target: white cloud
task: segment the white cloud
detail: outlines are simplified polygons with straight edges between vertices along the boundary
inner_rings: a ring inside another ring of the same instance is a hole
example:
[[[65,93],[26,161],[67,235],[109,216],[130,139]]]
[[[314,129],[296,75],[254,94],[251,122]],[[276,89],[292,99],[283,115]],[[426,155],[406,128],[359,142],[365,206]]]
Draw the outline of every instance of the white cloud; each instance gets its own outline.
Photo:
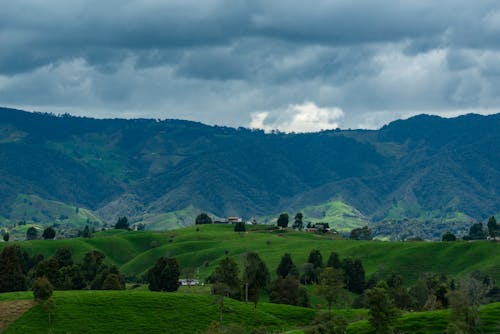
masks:
[[[339,120],[344,117],[344,112],[338,107],[327,108],[318,106],[312,102],[306,102],[302,104],[289,105],[285,110],[275,110],[271,112],[267,111],[252,113],[251,117],[252,119],[249,125],[252,128],[260,128],[266,131],[279,130],[285,132],[315,132],[330,129],[334,129],[339,127]]]

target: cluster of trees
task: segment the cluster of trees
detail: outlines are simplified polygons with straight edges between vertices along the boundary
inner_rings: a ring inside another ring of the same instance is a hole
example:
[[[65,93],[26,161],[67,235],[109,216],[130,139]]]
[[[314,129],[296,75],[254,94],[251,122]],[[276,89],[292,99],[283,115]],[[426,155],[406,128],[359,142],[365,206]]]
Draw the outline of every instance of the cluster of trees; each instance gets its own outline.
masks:
[[[354,228],[351,232],[349,238],[349,239],[356,240],[371,240],[373,239],[372,234],[372,230],[367,226],[365,226],[361,228]]]
[[[39,278],[45,277],[55,289],[66,290],[95,289],[112,290],[124,289],[124,282],[118,270],[115,266],[104,263],[105,254],[95,250],[86,253],[82,262],[77,264],[73,260],[71,251],[68,247],[58,248],[53,256],[46,258],[41,254],[37,254],[31,257],[23,250],[18,246],[9,246],[4,248],[0,254],[0,292],[21,291],[32,288],[34,282]]]
[[[292,226],[293,229],[297,230],[301,230],[304,228],[303,217],[304,217],[302,213],[298,212],[294,217],[294,222]],[[281,213],[278,218],[277,221],[277,226],[283,228],[287,228],[289,224],[289,217],[288,213]]]
[[[469,229],[469,233],[463,237],[463,240],[483,240],[488,238],[494,239],[500,236],[500,224],[498,224],[494,216],[490,216],[488,220],[487,225],[487,229],[484,228],[481,222],[472,224]],[[452,233],[448,231],[448,232],[444,233],[442,237],[442,241],[456,241],[457,237]]]
[[[265,288],[269,290],[270,301],[274,303],[287,304],[307,307],[311,304],[304,285],[327,285],[332,281],[331,275],[333,270],[335,277],[333,281],[340,282],[342,289],[356,293],[363,293],[365,285],[365,273],[361,261],[348,258],[341,260],[337,254],[332,251],[325,267],[321,253],[317,250],[312,250],[309,255],[308,260],[299,271],[290,254],[284,254],[276,270],[276,280],[270,281],[269,271],[265,263],[260,258],[257,253],[249,252],[242,258],[244,270],[240,278],[238,264],[231,258],[227,257],[221,261],[207,281],[213,283],[213,293],[241,300],[258,302],[259,290]],[[326,295],[330,288],[324,288],[323,291]]]
[[[149,269],[146,275],[146,279],[149,284],[149,289],[152,291],[162,291],[173,292],[178,290],[179,286],[179,277],[180,275],[179,264],[176,258],[167,256],[159,258],[153,267]]]

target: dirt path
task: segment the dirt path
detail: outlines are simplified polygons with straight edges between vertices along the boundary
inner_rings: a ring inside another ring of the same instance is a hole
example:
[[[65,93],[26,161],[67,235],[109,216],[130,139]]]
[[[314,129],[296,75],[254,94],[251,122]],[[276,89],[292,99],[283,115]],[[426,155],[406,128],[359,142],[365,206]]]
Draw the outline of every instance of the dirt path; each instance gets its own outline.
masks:
[[[16,320],[34,305],[34,301],[30,300],[17,300],[13,301],[8,301],[0,302],[0,333],[4,331],[8,326]]]

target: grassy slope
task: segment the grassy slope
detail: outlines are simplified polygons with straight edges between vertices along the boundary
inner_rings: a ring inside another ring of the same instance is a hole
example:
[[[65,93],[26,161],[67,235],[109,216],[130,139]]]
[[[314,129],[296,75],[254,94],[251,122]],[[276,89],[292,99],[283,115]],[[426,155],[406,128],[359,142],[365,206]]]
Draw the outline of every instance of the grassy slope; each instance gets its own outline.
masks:
[[[166,213],[149,214],[145,214],[139,222],[145,224],[147,230],[156,231],[163,231],[176,229],[185,227],[189,226],[193,224],[197,215],[202,211],[192,206],[189,206],[181,210],[178,210]]]
[[[60,224],[69,227],[74,227],[81,228],[87,224],[98,226],[103,222],[89,210],[83,208],[79,208],[60,202],[44,199],[35,195],[24,195],[20,194],[16,199],[11,208],[9,219],[3,219],[3,225],[14,224],[24,220],[29,224],[45,224],[43,225]],[[11,233],[22,232],[22,226],[13,228]]]
[[[447,321],[449,311],[445,310],[441,310],[439,311],[435,311],[408,313],[405,314],[396,321],[395,326],[396,330],[408,334],[417,334],[421,333],[432,334],[446,333]],[[483,305],[480,310],[481,324],[481,333],[500,333],[500,303],[492,303],[494,304]],[[363,320],[350,325],[348,329],[348,334],[367,334],[372,333],[371,328],[366,320]]]
[[[200,333],[213,321],[218,320],[218,310],[211,296],[207,295],[176,293],[157,293],[146,291],[128,291],[56,291],[54,295],[57,309],[52,325],[48,325],[47,316],[40,306],[36,306],[25,314],[8,329],[5,333],[45,333],[50,331],[54,333],[100,333],[121,332],[134,333]],[[239,323],[247,333],[253,328],[264,327],[270,331],[282,332],[307,325],[315,315],[315,310],[284,305],[260,303],[255,310],[252,305],[226,299],[223,320],[226,325]],[[437,334],[446,331],[448,311],[441,311],[405,313],[396,321],[396,328],[408,334],[418,333]],[[480,310],[482,333],[497,333],[500,328],[500,302],[482,306]],[[352,322],[347,333],[369,334],[371,330],[367,320],[358,320],[366,317],[366,310],[336,310]],[[0,294],[0,301],[33,298],[30,292]],[[299,328],[289,333],[304,333]]]
[[[201,332],[213,321],[218,320],[218,309],[212,297],[208,295],[204,295],[173,293],[155,293],[147,291],[57,291],[54,295],[57,309],[52,328],[48,326],[47,316],[40,306],[36,306],[26,313],[8,329],[5,333],[46,333],[50,331],[54,333],[194,333]],[[225,304],[226,309],[223,318],[226,323],[240,324],[249,332],[252,328],[265,327],[269,330],[283,331],[309,323],[315,315],[315,310],[283,305],[273,305],[261,303],[255,310],[253,305],[226,299]]]
[[[422,271],[447,272],[450,276],[458,277],[477,269],[492,274],[496,281],[500,283],[500,244],[489,242],[457,242],[453,243],[431,242],[395,242],[332,240],[327,237],[303,232],[294,232],[280,233],[264,231],[247,232],[242,234],[233,232],[233,227],[228,225],[202,225],[166,232],[134,232],[111,230],[98,233],[92,239],[65,239],[49,241],[26,241],[17,243],[33,255],[38,252],[51,256],[59,246],[69,246],[77,260],[82,258],[84,253],[92,249],[98,249],[106,254],[108,261],[118,266],[123,273],[136,275],[144,272],[161,256],[168,254],[178,257],[181,267],[199,268],[201,278],[207,277],[221,259],[227,255],[239,260],[240,256],[247,251],[257,251],[267,264],[273,275],[281,257],[286,252],[291,253],[294,261],[299,267],[305,262],[311,249],[316,248],[322,252],[325,261],[331,251],[336,251],[343,257],[361,258],[368,276],[379,269],[385,272],[397,272],[403,275],[406,283],[412,283]],[[0,243],[0,248],[6,245],[11,243]]]
[[[314,223],[329,223],[331,227],[343,232],[348,232],[357,227],[368,226],[369,220],[365,217],[356,209],[340,201],[332,201],[316,206],[309,206],[303,209],[302,211],[305,217],[304,220]]]
[[[360,212],[353,207],[343,202],[333,200],[317,205],[305,207],[299,210],[295,210],[289,213],[290,218],[289,226],[293,225],[295,212],[302,212],[304,216],[303,220],[305,225],[309,222],[313,223],[327,223],[338,231],[345,232],[350,232],[353,228],[365,226],[369,224],[369,220]],[[276,224],[276,220],[279,214],[276,214],[258,218],[258,221],[267,224]]]

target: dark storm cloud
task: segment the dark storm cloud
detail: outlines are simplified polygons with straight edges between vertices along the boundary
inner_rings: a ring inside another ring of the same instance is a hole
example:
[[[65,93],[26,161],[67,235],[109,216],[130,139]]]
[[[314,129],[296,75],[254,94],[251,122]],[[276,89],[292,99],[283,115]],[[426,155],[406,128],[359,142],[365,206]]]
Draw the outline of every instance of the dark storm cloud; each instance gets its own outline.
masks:
[[[446,115],[472,111],[493,113],[498,103],[500,44],[500,5],[495,1],[401,1],[397,0],[323,1],[251,1],[223,0],[201,1],[117,1],[70,1],[0,0],[0,104],[50,111],[65,111],[102,117],[176,117],[237,126],[252,124],[280,127],[279,119],[289,131],[303,122],[311,130],[315,121],[321,126],[376,127],[392,119],[420,112],[440,113]]]

